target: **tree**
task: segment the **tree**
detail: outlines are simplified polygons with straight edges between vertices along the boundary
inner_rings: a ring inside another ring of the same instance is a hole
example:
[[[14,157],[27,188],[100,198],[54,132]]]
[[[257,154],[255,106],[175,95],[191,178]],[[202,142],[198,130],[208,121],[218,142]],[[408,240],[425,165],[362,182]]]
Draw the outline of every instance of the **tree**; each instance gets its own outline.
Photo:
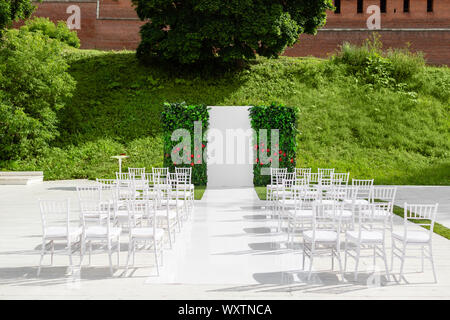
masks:
[[[56,112],[62,108],[75,89],[76,83],[67,71],[69,66],[64,56],[66,45],[57,40],[51,39],[39,32],[31,32],[25,29],[11,29],[3,31],[3,36],[0,45],[0,162],[6,160],[14,160],[34,156],[40,152],[58,135],[57,120]]]
[[[6,28],[11,26],[14,21],[18,21],[20,19],[25,19],[31,16],[35,8],[31,0],[0,0],[0,31]],[[36,2],[42,2],[42,0],[36,0]]]
[[[324,25],[326,18],[326,9],[333,9],[332,0],[132,0],[140,19],[148,22],[141,27],[141,42],[137,50],[137,56],[141,61],[155,60],[190,64],[214,60],[225,62],[253,59],[257,54],[268,57],[277,57],[286,47],[294,44],[301,33],[315,34],[318,27]]]

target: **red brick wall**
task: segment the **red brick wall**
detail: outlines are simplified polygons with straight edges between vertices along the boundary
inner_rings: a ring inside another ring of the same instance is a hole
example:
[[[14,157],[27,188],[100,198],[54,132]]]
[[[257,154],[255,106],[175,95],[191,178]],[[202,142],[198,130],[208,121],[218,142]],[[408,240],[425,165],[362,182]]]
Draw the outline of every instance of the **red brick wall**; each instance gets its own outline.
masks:
[[[410,43],[413,50],[424,51],[429,62],[435,64],[450,64],[450,0],[434,0],[434,12],[426,12],[426,0],[410,0],[410,13],[403,13],[403,0],[387,0],[387,12],[381,14],[381,30],[376,31],[380,34],[385,48],[392,47],[404,47],[406,43]],[[96,0],[74,0],[70,3],[66,0],[45,0],[39,5],[34,15],[48,17],[54,21],[65,20],[71,15],[66,12],[67,7],[73,4],[79,5],[81,12],[81,29],[77,31],[80,38],[82,48],[115,49],[135,49],[140,41],[139,29],[143,22],[139,21],[130,0],[100,0],[99,20],[96,16]],[[356,43],[360,43],[369,36],[371,31],[352,30],[348,31],[327,30],[318,32],[317,36],[301,35],[299,43],[286,50],[285,55],[292,56],[300,56],[311,55],[321,57],[325,57],[345,41]],[[379,0],[364,0],[363,13],[357,13],[356,0],[341,0],[341,14],[328,12],[327,23],[324,29],[367,29],[366,21],[369,16],[366,12],[368,6],[374,4],[379,5]],[[387,31],[382,28],[448,28],[447,31]]]

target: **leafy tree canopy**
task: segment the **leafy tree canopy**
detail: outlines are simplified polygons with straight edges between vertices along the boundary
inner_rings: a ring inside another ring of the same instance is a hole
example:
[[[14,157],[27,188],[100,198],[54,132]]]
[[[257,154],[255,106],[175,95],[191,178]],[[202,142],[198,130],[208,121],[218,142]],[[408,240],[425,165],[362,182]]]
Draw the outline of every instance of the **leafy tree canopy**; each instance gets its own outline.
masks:
[[[25,19],[30,17],[36,7],[32,4],[32,0],[0,0],[0,31],[10,26],[14,21],[18,21],[20,19]],[[42,0],[35,0],[38,2],[42,2]]]
[[[277,57],[286,47],[294,44],[301,33],[315,34],[318,27],[324,25],[326,20],[326,9],[333,9],[332,0],[174,0],[132,0],[140,19],[148,22],[141,27],[141,42],[137,51],[137,57],[144,61],[151,60],[167,61],[187,64],[215,60],[226,62],[253,59],[256,54],[268,57]]]

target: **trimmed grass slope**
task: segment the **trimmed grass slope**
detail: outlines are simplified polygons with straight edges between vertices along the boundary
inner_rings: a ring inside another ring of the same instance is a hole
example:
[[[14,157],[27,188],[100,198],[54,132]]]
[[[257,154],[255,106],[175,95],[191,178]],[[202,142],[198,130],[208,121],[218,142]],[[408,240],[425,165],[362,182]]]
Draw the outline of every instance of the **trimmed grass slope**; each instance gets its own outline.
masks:
[[[124,168],[161,166],[163,161],[160,118],[163,102],[185,101],[189,103],[213,105],[248,105],[277,103],[300,106],[297,166],[305,167],[335,167],[339,172],[350,171],[353,177],[374,178],[376,184],[405,184],[450,185],[450,72],[448,68],[426,67],[407,84],[407,90],[395,90],[387,88],[377,88],[363,83],[355,76],[349,75],[344,66],[313,58],[301,58],[259,59],[241,72],[205,77],[199,72],[182,73],[176,70],[167,70],[160,66],[141,66],[132,51],[108,52],[89,50],[72,50],[67,55],[71,66],[70,73],[77,82],[76,92],[64,110],[58,113],[61,136],[40,157],[1,165],[4,169],[27,170],[44,170],[46,179],[60,179],[110,177],[117,168],[117,161],[110,159],[111,155],[125,152],[131,157],[123,163]]]

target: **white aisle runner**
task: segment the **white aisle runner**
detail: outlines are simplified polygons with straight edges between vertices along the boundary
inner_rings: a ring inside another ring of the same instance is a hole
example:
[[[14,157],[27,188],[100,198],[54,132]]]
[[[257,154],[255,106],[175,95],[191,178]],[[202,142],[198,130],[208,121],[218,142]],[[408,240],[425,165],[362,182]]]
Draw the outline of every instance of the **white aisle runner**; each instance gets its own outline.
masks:
[[[298,251],[285,250],[285,235],[275,235],[276,221],[265,219],[264,212],[259,207],[261,203],[253,188],[235,188],[231,189],[215,190],[207,189],[202,200],[196,203],[196,207],[194,215],[190,221],[184,225],[181,234],[177,234],[178,238],[173,249],[165,251],[164,267],[162,268],[160,277],[149,277],[147,283],[212,284],[281,284],[298,280],[290,279],[285,272],[295,270],[299,271],[301,264],[301,256]]]

